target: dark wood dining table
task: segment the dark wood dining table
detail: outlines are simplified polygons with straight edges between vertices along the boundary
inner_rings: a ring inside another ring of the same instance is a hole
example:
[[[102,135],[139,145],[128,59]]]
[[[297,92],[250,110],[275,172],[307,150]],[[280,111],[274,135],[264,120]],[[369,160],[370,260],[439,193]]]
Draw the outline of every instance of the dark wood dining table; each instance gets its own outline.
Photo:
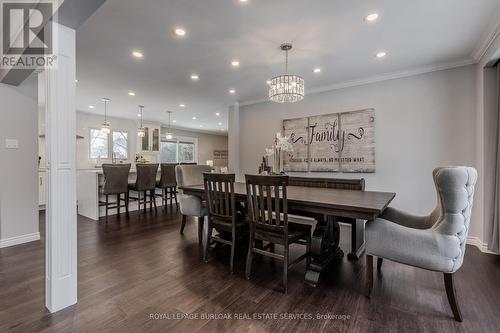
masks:
[[[361,191],[295,186],[287,186],[287,196],[289,213],[309,217],[325,216],[325,219],[319,219],[312,236],[311,255],[311,260],[305,275],[305,282],[313,286],[317,286],[320,280],[321,275],[328,267],[332,261],[343,257],[343,251],[339,248],[340,236],[340,230],[337,218],[346,217],[360,219],[369,221],[375,219],[389,204],[397,194],[389,192]],[[192,186],[180,187],[184,194],[198,196],[202,198],[206,195],[203,184]],[[235,199],[245,204],[247,199],[245,183],[235,183]],[[203,238],[206,239],[206,223],[205,222]]]

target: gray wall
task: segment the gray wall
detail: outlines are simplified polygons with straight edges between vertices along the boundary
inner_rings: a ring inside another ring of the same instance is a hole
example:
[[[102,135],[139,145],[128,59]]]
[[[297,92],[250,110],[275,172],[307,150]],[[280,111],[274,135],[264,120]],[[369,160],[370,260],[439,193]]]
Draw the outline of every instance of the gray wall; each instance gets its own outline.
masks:
[[[240,130],[239,163],[242,173],[256,173],[265,147],[270,146],[275,133],[281,129],[283,119],[370,108],[375,108],[376,116],[376,174],[365,174],[310,173],[309,176],[344,177],[365,177],[368,190],[392,191],[398,193],[392,205],[418,214],[428,213],[435,206],[436,198],[431,172],[436,166],[449,165],[464,165],[475,166],[475,109],[476,103],[475,70],[474,65],[458,68],[315,94],[307,95],[302,102],[289,105],[282,105],[269,102],[247,106],[240,106],[239,121]]]
[[[38,136],[38,126],[37,83],[36,76],[34,74],[18,87],[11,86],[0,83],[1,116],[0,125],[0,223],[0,245],[17,237],[36,234],[39,230],[38,223],[38,187],[37,183],[38,167],[38,146],[37,142]],[[19,149],[5,149],[5,139],[17,139],[19,143]]]

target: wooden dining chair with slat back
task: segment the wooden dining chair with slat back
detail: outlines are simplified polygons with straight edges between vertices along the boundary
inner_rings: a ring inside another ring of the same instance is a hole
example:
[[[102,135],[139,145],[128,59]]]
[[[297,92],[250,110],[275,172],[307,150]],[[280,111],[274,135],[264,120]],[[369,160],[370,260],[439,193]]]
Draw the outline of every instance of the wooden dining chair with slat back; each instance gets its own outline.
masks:
[[[287,293],[288,287],[288,270],[303,259],[307,259],[307,264],[309,264],[310,257],[311,235],[311,225],[297,224],[289,221],[288,214],[287,187],[289,179],[288,176],[268,176],[246,175],[246,183],[248,212],[250,221],[250,230],[249,247],[246,266],[246,276],[249,280],[251,273],[253,254],[255,253],[284,261],[283,262],[283,288],[285,293]],[[300,256],[290,264],[289,259],[289,246],[294,243],[306,245],[306,253]],[[282,245],[285,248],[283,254],[278,254],[274,252],[274,244]],[[260,248],[255,247],[256,241],[269,242]]]
[[[233,273],[235,247],[237,238],[241,234],[248,231],[248,222],[243,214],[239,213],[236,205],[234,189],[235,178],[235,174],[204,173],[203,175],[206,198],[206,202],[208,209],[208,228],[207,239],[205,243],[203,259],[206,263],[208,250],[210,246],[213,242],[217,242],[231,246],[230,263],[230,272]],[[231,239],[229,240],[220,236],[220,233],[231,234]],[[219,235],[211,236],[214,228],[219,232]]]

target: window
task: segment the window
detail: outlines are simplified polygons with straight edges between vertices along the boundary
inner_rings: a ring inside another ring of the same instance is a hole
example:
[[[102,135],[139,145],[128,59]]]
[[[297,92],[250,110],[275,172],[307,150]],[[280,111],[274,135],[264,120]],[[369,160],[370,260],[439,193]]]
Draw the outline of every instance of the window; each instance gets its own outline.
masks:
[[[117,131],[113,131],[112,135],[113,139],[112,143],[113,149],[112,148],[114,158],[119,159],[128,159],[128,134],[127,132]]]
[[[104,158],[108,158],[108,135],[103,133],[102,133],[100,129],[90,129],[90,159]]]
[[[161,143],[161,148],[160,157],[162,163],[197,163],[196,153],[197,154],[197,138],[175,138],[171,140],[163,140]]]
[[[113,158],[120,159],[128,159],[128,132],[124,131],[112,131],[112,133],[108,135],[103,133],[100,129],[90,129],[89,152],[89,159],[109,159]]]

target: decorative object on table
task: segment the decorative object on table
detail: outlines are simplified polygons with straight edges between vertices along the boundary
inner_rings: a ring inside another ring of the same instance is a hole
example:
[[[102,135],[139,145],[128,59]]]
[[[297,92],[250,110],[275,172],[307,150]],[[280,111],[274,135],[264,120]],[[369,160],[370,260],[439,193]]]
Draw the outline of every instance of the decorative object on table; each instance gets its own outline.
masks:
[[[260,166],[259,165],[258,173],[264,175],[264,174],[268,174],[271,172],[271,168],[268,163],[268,158],[267,156],[263,156],[262,158],[262,162]]]
[[[293,146],[290,140],[290,137],[284,136],[279,132],[275,134],[274,145],[270,148],[266,148],[266,152],[264,158],[265,165],[266,163],[267,165],[269,160],[272,156],[272,166],[271,173],[276,175],[284,173],[283,164],[284,156],[292,154],[293,150]]]
[[[144,156],[140,154],[136,154],[135,160],[135,164],[136,163],[142,164],[150,162],[144,157]]]
[[[168,129],[166,135],[166,139],[168,140],[172,140],[173,138],[173,134],[171,130],[171,113],[174,111],[167,111],[168,115]]]
[[[459,270],[463,263],[472,210],[475,187],[478,175],[476,170],[471,167],[439,167],[433,170],[433,178],[438,198],[436,208],[426,216],[417,216],[389,207],[383,211],[381,215],[373,220],[366,223],[365,235],[366,239],[366,296],[370,297],[373,286],[373,256],[377,256],[377,268],[379,272],[384,258],[400,263],[437,272],[442,272],[447,296],[455,320],[461,322],[462,317],[456,297],[454,282],[454,275]]]
[[[370,173],[375,172],[375,109],[366,109],[364,110],[330,114],[294,119],[283,120],[283,134],[290,137],[294,153],[289,156],[285,156],[284,165],[284,171],[303,172],[357,172]]]
[[[139,113],[140,119],[140,126],[137,131],[137,133],[138,137],[143,138],[145,135],[145,129],[143,126],[143,110],[144,106],[143,105],[139,105],[139,109],[140,109]]]
[[[212,160],[206,160],[206,165],[210,166],[212,169],[214,166],[214,161]]]
[[[275,77],[270,80],[269,89],[269,99],[274,102],[281,103],[294,103],[303,100],[304,96],[304,79],[300,76],[288,74],[288,51],[292,49],[292,43],[284,43],[279,46],[281,50],[285,51],[285,73],[281,75]]]
[[[110,102],[110,99],[105,97],[101,99],[103,100],[104,106],[104,120],[101,126],[101,132],[105,134],[109,134],[110,132],[110,125],[108,121],[107,120],[107,103]]]

